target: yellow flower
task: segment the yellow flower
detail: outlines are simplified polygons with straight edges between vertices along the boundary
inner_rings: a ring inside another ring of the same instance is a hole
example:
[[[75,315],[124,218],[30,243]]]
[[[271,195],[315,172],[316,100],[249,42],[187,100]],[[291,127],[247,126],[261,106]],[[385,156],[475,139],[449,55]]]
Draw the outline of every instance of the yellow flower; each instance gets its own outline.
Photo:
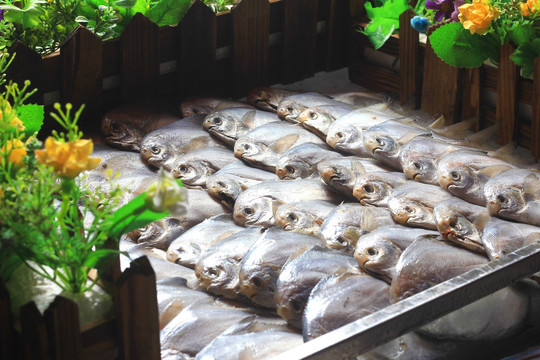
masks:
[[[35,154],[39,162],[53,167],[62,177],[70,178],[74,178],[82,171],[95,169],[102,159],[96,158],[89,158],[93,150],[93,144],[92,140],[82,139],[69,142],[64,142],[58,141],[51,137],[48,137],[45,142],[45,149],[41,150],[36,150]]]
[[[536,10],[540,10],[540,0],[527,0],[526,2],[522,3],[520,3],[520,9],[523,16],[528,16],[536,12]]]
[[[161,168],[158,172],[158,177],[157,182],[151,185],[147,191],[146,202],[153,211],[160,212],[169,211],[171,215],[179,216],[185,214],[186,210],[185,202],[187,198],[187,191],[179,185],[174,177],[168,172],[167,172]]]
[[[458,8],[459,12],[458,17],[464,28],[468,29],[472,34],[476,33],[480,35],[484,35],[490,26],[492,21],[496,19],[500,16],[500,11],[489,4],[489,1],[485,0],[473,0],[473,4],[464,4]]]
[[[13,114],[14,117],[12,121],[11,120],[11,125],[15,127],[20,131],[24,131],[25,128],[21,120],[19,119],[15,116],[15,112],[12,110],[11,106],[8,101],[4,99],[0,99],[0,119],[4,116],[3,112],[10,113],[8,114]],[[4,111],[2,109],[3,107]]]
[[[27,155],[25,144],[19,139],[12,139],[7,142],[0,150],[0,155],[4,156],[5,154],[9,154],[8,161],[16,165],[20,165],[22,162],[22,158]]]

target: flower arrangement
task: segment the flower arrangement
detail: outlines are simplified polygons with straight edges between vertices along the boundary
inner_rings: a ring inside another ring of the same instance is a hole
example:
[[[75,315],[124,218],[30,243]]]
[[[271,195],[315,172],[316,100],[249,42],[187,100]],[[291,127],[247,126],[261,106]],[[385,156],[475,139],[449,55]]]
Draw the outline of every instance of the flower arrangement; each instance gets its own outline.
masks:
[[[89,270],[106,266],[118,250],[110,249],[106,243],[119,239],[121,235],[172,214],[177,215],[185,212],[186,193],[180,182],[162,170],[158,173],[157,182],[147,191],[134,198],[125,205],[120,206],[121,188],[112,186],[110,192],[90,191],[80,180],[83,172],[95,168],[101,160],[92,157],[93,141],[82,138],[83,134],[78,130],[77,121],[84,107],[73,114],[71,105],[67,104],[64,111],[59,104],[55,104],[56,113],[50,114],[65,129],[64,133],[53,132],[43,143],[36,138],[36,133],[41,126],[44,116],[43,106],[23,103],[33,92],[28,90],[28,81],[22,89],[10,82],[0,94],[0,258],[0,279],[6,282],[22,263],[43,277],[52,281],[65,291],[79,293],[91,289],[99,278],[88,281]],[[5,70],[13,58],[3,52],[0,57],[0,90],[5,83]]]

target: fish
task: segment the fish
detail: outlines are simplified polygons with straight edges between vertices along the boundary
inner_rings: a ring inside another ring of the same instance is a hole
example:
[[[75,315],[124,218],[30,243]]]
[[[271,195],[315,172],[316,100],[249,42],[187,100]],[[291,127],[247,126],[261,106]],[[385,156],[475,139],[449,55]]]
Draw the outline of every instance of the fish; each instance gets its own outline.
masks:
[[[190,268],[194,268],[200,258],[208,248],[214,244],[243,229],[243,227],[238,226],[234,223],[231,214],[220,214],[207,219],[189,229],[172,241],[167,250],[167,260]]]
[[[309,142],[317,144],[324,144],[324,142],[316,135],[301,127],[285,122],[272,122],[258,127],[238,138],[234,146],[234,152],[235,156],[243,160],[252,166],[263,169],[268,171],[275,172],[275,167],[280,155],[294,146]]]
[[[354,253],[354,257],[360,267],[366,272],[391,284],[392,279],[396,277],[396,272],[395,267],[402,253],[417,237],[429,234],[434,235],[438,235],[437,231],[420,228],[413,228],[395,224],[397,225],[392,225],[382,226],[368,233],[363,235],[358,239]]]
[[[150,132],[181,119],[181,115],[176,111],[172,110],[171,107],[161,103],[132,103],[119,106],[109,111],[102,117],[100,129],[106,143],[111,146],[124,150],[138,152],[140,151],[140,143],[143,137]]]
[[[509,169],[490,178],[484,185],[484,194],[486,201],[486,207],[492,215],[497,216],[504,219],[516,221],[536,226],[540,226],[540,172],[534,170],[522,169]]]
[[[257,127],[271,122],[280,121],[276,114],[250,108],[232,108],[223,110],[216,111],[207,115],[202,124],[204,129],[228,145],[233,146],[238,138]]]
[[[321,139],[326,140],[326,135],[327,135],[329,126],[338,118],[347,114],[355,109],[355,107],[344,105],[324,105],[322,106],[310,107],[306,109],[299,114],[297,119],[305,128],[321,137]]]
[[[285,98],[292,95],[298,94],[301,92],[271,87],[265,86],[263,87],[257,87],[253,89],[248,93],[247,98],[247,102],[253,106],[260,109],[271,112],[277,113],[278,107],[280,102]]]
[[[320,234],[320,228],[325,218],[336,206],[334,203],[323,200],[310,200],[306,201],[302,201],[285,204],[278,207],[274,215],[275,220],[275,224],[287,231],[297,232],[318,237]]]
[[[344,106],[348,105],[344,103],[333,99],[325,95],[313,92],[305,92],[298,94],[294,94],[286,97],[281,100],[278,106],[277,111],[278,116],[282,119],[294,123],[299,123],[298,116],[305,110],[310,107],[327,105]]]
[[[197,149],[209,146],[225,146],[222,142],[211,137],[211,135],[202,128],[202,122],[205,115],[195,115],[169,124],[147,134],[141,141],[141,147],[140,154],[144,162],[156,167],[167,167],[174,161],[177,155],[184,154]]]
[[[238,163],[234,162],[225,166],[207,178],[206,184],[206,188],[209,194],[228,208],[232,210],[235,202],[240,193],[251,186],[259,183],[263,181],[271,181],[279,179],[275,173],[270,172],[260,169],[248,166],[242,162]]]
[[[198,149],[183,155],[178,156],[172,165],[168,169],[175,178],[179,178],[182,182],[182,184],[188,186],[205,188],[208,177],[227,165],[234,163],[239,163],[242,161],[234,156],[233,152],[228,149],[221,147],[207,147]]]
[[[380,93],[376,93],[371,91],[354,91],[356,92],[336,93],[332,93],[326,94],[333,99],[352,105],[359,107],[365,107],[381,103],[387,103],[391,100],[385,95]]]
[[[481,240],[486,253],[490,260],[497,259],[524,246],[540,240],[540,227],[532,225],[499,219],[495,217],[491,217],[483,229]]]
[[[500,159],[492,158],[483,152],[477,151],[461,150],[452,152],[441,158],[438,164],[438,181],[441,187],[456,196],[471,203],[483,206],[486,206],[486,199],[484,195],[484,185],[489,179],[498,174],[509,169],[515,168],[515,166]]]
[[[341,197],[335,193],[319,180],[307,179],[299,179],[292,181],[266,181],[252,186],[241,193],[234,204],[233,215],[236,224],[242,226],[256,226],[269,227],[275,224],[274,214],[278,207],[286,203],[309,200],[325,200],[333,202],[337,204],[341,201]]]
[[[276,304],[274,298],[277,280],[282,267],[291,256],[299,254],[315,246],[323,246],[322,241],[318,238],[307,235],[285,231],[278,227],[272,227],[265,232],[253,245],[245,256],[242,261],[239,276],[241,285],[240,290],[246,296],[255,304],[268,308],[275,308]]]
[[[438,231],[442,234],[444,239],[450,241],[473,251],[485,254],[484,247],[481,240],[483,230],[491,217],[486,207],[472,204],[459,198],[451,198],[438,203],[434,208],[433,213]]]
[[[347,253],[353,254],[355,248],[359,237],[381,226],[395,224],[388,209],[376,207],[369,207],[354,203],[345,203],[338,206],[329,213],[321,226],[320,233],[321,238],[327,247]]]
[[[437,229],[433,213],[433,209],[437,203],[451,198],[454,196],[437,186],[433,185],[425,184],[410,180],[405,183],[394,190],[387,200],[387,205],[396,223],[409,226],[418,227],[435,230]]]
[[[449,339],[473,341],[478,340],[493,340],[502,338],[511,334],[522,326],[527,316],[529,303],[527,295],[513,287],[506,287],[464,307],[440,318],[417,330],[440,339]],[[441,240],[440,236],[425,235],[418,238],[409,246],[405,249],[396,266],[396,276],[392,281],[390,292],[393,302],[404,299],[470,270],[487,263],[487,257]]]
[[[137,243],[157,248],[166,251],[171,243],[186,231],[181,227],[178,219],[171,217],[166,217],[148,224],[144,227],[131,231],[127,235],[131,240]]]
[[[237,101],[226,99],[214,97],[190,97],[183,100],[180,104],[180,110],[184,118],[190,117],[196,115],[206,115],[218,110],[239,107],[244,108],[252,106],[245,102],[241,101]]]
[[[376,172],[367,172],[357,177],[352,190],[352,195],[363,205],[369,205],[383,207],[387,207],[388,198],[393,191],[407,181],[407,177],[402,172],[396,172],[378,171]]]
[[[264,232],[266,229],[255,227],[250,227],[239,231],[216,243],[209,247],[200,257],[195,267],[195,274],[201,287],[208,292],[229,299],[242,299],[243,295],[240,291],[240,284],[239,275],[241,262],[251,247]]]
[[[196,225],[202,222],[202,221],[215,215],[231,213],[231,210],[211,197],[208,192],[202,189],[194,189],[186,188],[187,196],[186,211],[184,215],[178,216],[176,217],[180,222],[181,227],[187,230]]]
[[[351,255],[333,251],[327,248],[321,247],[314,247],[290,259],[282,268],[276,283],[276,287],[274,296],[278,315],[285,319],[289,325],[297,329],[302,329],[302,316],[310,293],[314,286],[326,276],[348,273],[359,273],[360,271],[355,260]]]
[[[318,177],[317,166],[320,162],[342,156],[340,154],[332,150],[325,144],[316,144],[307,142],[293,147],[281,154],[275,166],[275,172],[278,177],[283,180],[305,179],[307,178]]]

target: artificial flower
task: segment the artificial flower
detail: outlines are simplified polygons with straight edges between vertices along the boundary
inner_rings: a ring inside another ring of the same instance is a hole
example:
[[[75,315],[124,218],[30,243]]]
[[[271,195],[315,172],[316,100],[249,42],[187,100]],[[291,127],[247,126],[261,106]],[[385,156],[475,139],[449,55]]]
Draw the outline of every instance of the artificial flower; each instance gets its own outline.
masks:
[[[421,33],[426,33],[428,28],[430,24],[429,20],[427,18],[419,16],[415,16],[410,21],[412,28]]]
[[[450,18],[452,14],[455,9],[453,0],[425,0],[425,8],[432,10],[437,10],[436,15],[435,13],[434,20],[437,22]]]
[[[521,14],[524,16],[528,16],[534,13],[538,10],[540,9],[540,0],[527,0],[526,2],[522,2],[518,5],[520,5]]]
[[[455,0],[454,3],[454,10],[451,15],[452,21],[455,22],[459,22],[459,18],[458,17],[460,12],[459,11],[459,7],[465,4],[465,0]]]
[[[187,198],[186,190],[179,185],[174,177],[168,172],[161,168],[158,172],[158,177],[157,182],[151,185],[147,191],[146,202],[153,211],[160,212],[169,211],[171,215],[179,216],[186,212],[185,204],[183,203]]]
[[[459,13],[458,17],[464,28],[469,30],[473,34],[484,35],[490,27],[493,20],[497,19],[500,15],[500,11],[491,5],[488,0],[473,0],[473,4],[465,4],[459,7]]]
[[[17,139],[12,139],[7,142],[0,150],[0,154],[2,157],[7,154],[8,156],[8,161],[16,165],[20,165],[22,162],[22,158],[27,155],[25,144],[21,140]]]
[[[41,150],[36,150],[35,154],[39,162],[51,166],[63,177],[73,179],[82,171],[95,169],[102,159],[96,158],[89,158],[93,150],[93,140],[81,139],[75,141],[67,142],[58,141],[51,137],[48,137],[45,142],[45,149]]]

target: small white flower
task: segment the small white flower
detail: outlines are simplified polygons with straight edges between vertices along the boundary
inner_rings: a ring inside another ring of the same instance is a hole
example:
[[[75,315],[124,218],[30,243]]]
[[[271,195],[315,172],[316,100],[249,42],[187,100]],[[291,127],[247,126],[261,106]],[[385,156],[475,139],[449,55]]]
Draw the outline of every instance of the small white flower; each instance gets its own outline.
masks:
[[[187,192],[185,188],[181,187],[173,176],[162,168],[159,168],[157,181],[150,186],[147,192],[146,202],[147,202],[153,211],[160,212],[169,211],[170,215],[178,216],[186,213]]]

